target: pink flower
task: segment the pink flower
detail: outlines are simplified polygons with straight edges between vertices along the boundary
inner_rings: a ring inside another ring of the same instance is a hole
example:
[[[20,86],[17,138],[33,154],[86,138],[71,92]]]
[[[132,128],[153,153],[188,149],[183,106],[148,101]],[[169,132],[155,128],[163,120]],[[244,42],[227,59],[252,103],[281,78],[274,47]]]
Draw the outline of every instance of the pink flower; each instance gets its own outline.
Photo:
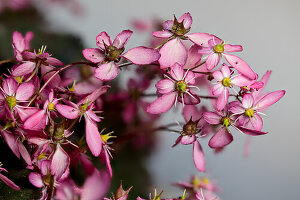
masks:
[[[23,127],[24,129],[35,130],[40,130],[44,129],[49,122],[49,120],[48,116],[50,116],[50,112],[53,111],[55,111],[55,107],[58,102],[58,99],[54,98],[54,93],[52,89],[51,91],[48,98],[45,102],[42,110],[40,110],[32,115],[33,116],[28,117],[24,123]]]
[[[262,114],[261,112],[278,101],[285,95],[285,91],[284,90],[281,90],[273,92],[267,94],[258,101],[257,101],[253,98],[252,94],[246,94],[243,96],[242,103],[238,101],[231,102],[229,106],[229,109],[233,114],[238,116],[238,122],[239,122],[241,126],[248,127],[255,130],[260,131],[262,130],[263,125],[263,121],[260,115]]]
[[[23,35],[17,31],[14,31],[12,38],[13,45],[14,49],[14,55],[17,61],[21,62],[22,60],[23,62],[23,58],[22,54],[25,50],[29,50],[30,48],[30,42],[32,39],[34,35],[33,32],[27,32],[25,35],[25,37],[21,36]]]
[[[216,133],[214,135],[210,140],[208,145],[212,148],[221,148],[229,144],[233,141],[233,137],[229,130],[230,125],[231,126],[235,128],[240,132],[244,133],[245,134],[254,136],[267,134],[267,133],[255,130],[253,130],[237,125],[235,121],[234,120],[234,116],[233,116],[228,112],[226,112],[226,110],[221,111],[223,112],[217,111],[219,112],[205,112],[203,115],[204,118],[209,124],[214,125],[221,125],[222,127],[218,129]]]
[[[176,104],[177,100],[184,104],[191,105],[200,103],[200,98],[189,89],[196,86],[192,86],[195,82],[196,77],[194,73],[190,71],[184,72],[183,68],[177,62],[171,69],[170,73],[171,77],[167,77],[167,79],[163,79],[156,83],[157,92],[161,95],[152,103],[147,107],[147,112],[154,114],[158,114],[166,112],[175,104]]]
[[[177,63],[183,66],[186,62],[188,53],[185,46],[180,39],[188,39],[197,44],[201,46],[207,44],[208,40],[212,38],[211,34],[203,33],[197,33],[187,34],[190,30],[192,23],[192,18],[190,13],[185,13],[178,19],[174,15],[174,20],[169,20],[165,21],[162,25],[163,27],[163,31],[156,31],[151,34],[154,36],[160,38],[165,38],[169,41],[161,47],[160,52],[161,56],[159,60],[160,66],[163,69],[170,67]]]
[[[218,96],[217,103],[217,110],[223,110],[226,105],[228,101],[229,95],[229,88],[232,88],[234,85],[240,87],[244,87],[249,85],[253,83],[253,81],[249,79],[242,75],[238,75],[232,78],[231,75],[232,71],[229,68],[224,62],[221,67],[221,70],[215,71],[213,73],[213,77],[216,79],[217,83],[213,88],[212,93],[213,95]]]
[[[5,79],[2,85],[1,89],[2,93],[0,91],[0,102],[1,100],[3,104],[4,102],[4,106],[9,113],[10,113],[15,110],[16,112],[20,113],[23,106],[19,105],[20,103],[27,102],[27,101],[34,93],[35,88],[33,84],[31,83],[24,83],[20,85],[15,81],[15,79],[10,77],[10,78]]]
[[[32,73],[35,69],[39,67],[44,68],[50,66],[50,67],[55,66],[63,66],[64,64],[60,61],[57,59],[53,57],[51,57],[49,53],[44,52],[46,47],[42,47],[39,51],[38,53],[34,52],[24,51],[22,54],[22,56],[24,60],[25,61],[21,64],[16,65],[12,71],[12,76],[17,77],[26,75]],[[45,70],[48,71],[50,70]]]
[[[252,79],[257,79],[257,74],[253,72],[253,71],[247,63],[240,58],[236,56],[228,54],[227,53],[242,51],[242,46],[238,45],[235,45],[225,44],[224,41],[215,36],[213,38],[209,40],[208,45],[209,43],[209,47],[205,47],[198,51],[199,53],[204,54],[208,54],[208,56],[206,60],[206,65],[208,70],[215,68],[218,64],[222,55],[227,61],[227,62],[241,74],[242,74],[248,78],[254,80]]]
[[[96,38],[96,43],[99,48],[91,48],[83,50],[83,54],[86,59],[94,63],[98,63],[98,67],[94,74],[98,79],[106,81],[114,79],[119,73],[119,68],[116,63],[120,61],[122,57],[130,61],[135,64],[139,65],[143,65],[150,64],[158,60],[160,56],[157,50],[141,46],[131,49],[127,52],[123,53],[125,46],[132,34],[132,31],[128,30],[124,30],[118,34],[112,43],[110,38],[106,32],[101,32]]]
[[[86,124],[86,140],[89,148],[94,156],[99,156],[101,152],[102,148],[102,142],[99,131],[98,130],[97,122],[100,122],[101,120],[93,111],[94,107],[94,103],[93,102],[101,95],[107,91],[108,87],[104,86],[94,91],[93,93],[82,100],[77,104],[71,103],[73,102],[65,102],[69,104],[69,105],[58,104],[55,106],[57,110],[60,114],[68,119],[76,119],[76,118],[84,116]]]

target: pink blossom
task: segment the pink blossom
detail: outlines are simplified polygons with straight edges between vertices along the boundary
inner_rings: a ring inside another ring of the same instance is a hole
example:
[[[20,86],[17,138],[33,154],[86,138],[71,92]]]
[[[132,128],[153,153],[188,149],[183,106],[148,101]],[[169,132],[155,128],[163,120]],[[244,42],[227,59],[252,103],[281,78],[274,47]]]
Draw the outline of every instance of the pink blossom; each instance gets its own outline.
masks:
[[[58,99],[54,98],[54,93],[52,89],[49,95],[48,100],[46,100],[44,104],[43,109],[38,111],[31,116],[27,118],[23,125],[24,129],[35,130],[40,130],[44,129],[49,122],[49,118],[50,114],[51,111],[55,111],[55,107],[58,102]]]
[[[21,64],[19,64],[15,67],[14,68],[12,72],[12,76],[17,77],[26,75],[32,73],[35,69],[39,67],[44,68],[50,66],[63,66],[63,63],[57,59],[53,57],[51,57],[49,53],[43,52],[45,51],[45,47],[42,47],[39,51],[38,53],[34,52],[24,51],[22,54],[22,55],[24,62]]]
[[[183,66],[186,62],[188,54],[185,46],[180,39],[188,39],[197,44],[201,46],[206,43],[212,37],[210,34],[202,33],[197,33],[187,34],[190,30],[192,23],[192,18],[190,13],[185,13],[178,19],[174,15],[174,20],[169,20],[165,21],[162,25],[163,27],[163,31],[156,31],[151,34],[154,36],[160,38],[167,38],[167,43],[162,46],[159,51],[161,55],[160,60],[159,58],[160,67],[163,69],[170,67],[177,63]]]
[[[191,105],[200,103],[199,97],[190,90],[190,89],[195,82],[196,77],[194,73],[190,71],[184,72],[183,68],[177,62],[171,69],[170,73],[171,77],[167,77],[167,79],[163,79],[156,83],[157,92],[161,95],[152,103],[147,107],[147,112],[154,114],[158,114],[166,112],[178,101],[182,102],[183,105],[188,104],[186,105]]]
[[[221,148],[229,144],[233,141],[233,137],[229,129],[230,125],[231,126],[235,128],[240,132],[244,133],[245,134],[254,136],[268,134],[265,132],[263,132],[246,128],[242,126],[236,124],[234,117],[230,113],[225,110],[221,111],[213,112],[205,112],[203,115],[204,118],[209,124],[214,125],[221,125],[221,126],[210,140],[208,145],[212,148]]]
[[[218,96],[217,103],[217,110],[223,110],[226,105],[228,101],[229,95],[229,88],[233,88],[234,85],[240,87],[244,87],[249,85],[253,83],[253,81],[249,79],[242,75],[238,75],[234,77],[230,77],[232,72],[229,68],[224,62],[221,67],[221,70],[214,71],[212,76],[216,79],[217,83],[213,88],[212,93],[213,95]]]
[[[257,74],[255,74],[248,64],[240,58],[236,56],[228,54],[227,53],[242,51],[242,46],[238,45],[235,45],[225,44],[224,41],[215,36],[213,38],[209,40],[208,45],[209,43],[209,47],[205,47],[198,51],[199,53],[203,54],[207,54],[208,56],[206,60],[206,65],[208,70],[215,68],[218,64],[222,55],[227,61],[227,62],[241,74],[242,74],[248,78],[254,80],[252,79],[257,79]]]
[[[139,65],[143,65],[150,64],[158,60],[160,56],[157,50],[141,46],[131,49],[127,52],[123,53],[126,44],[131,36],[133,32],[129,30],[124,30],[117,35],[113,42],[112,42],[110,38],[106,32],[101,32],[96,38],[96,43],[99,48],[91,48],[83,50],[83,54],[86,59],[94,63],[98,63],[98,67],[95,71],[95,77],[101,80],[106,81],[114,79],[119,73],[119,68],[116,63],[120,61],[122,57],[130,61],[135,64]]]
[[[253,98],[252,94],[246,94],[244,95],[241,103],[238,101],[231,102],[229,106],[229,109],[233,114],[238,116],[238,122],[239,122],[241,126],[248,127],[255,130],[260,131],[262,131],[261,130],[263,126],[263,121],[260,115],[262,114],[261,112],[278,101],[285,95],[285,91],[284,90],[280,90],[278,91],[272,92],[267,94],[258,101],[257,101]]]
[[[23,62],[23,58],[22,54],[25,50],[29,50],[30,48],[30,42],[32,39],[34,35],[33,32],[27,32],[25,35],[25,37],[21,36],[23,35],[17,31],[14,31],[12,38],[13,45],[14,49],[14,55],[17,61],[21,62],[22,60]]]

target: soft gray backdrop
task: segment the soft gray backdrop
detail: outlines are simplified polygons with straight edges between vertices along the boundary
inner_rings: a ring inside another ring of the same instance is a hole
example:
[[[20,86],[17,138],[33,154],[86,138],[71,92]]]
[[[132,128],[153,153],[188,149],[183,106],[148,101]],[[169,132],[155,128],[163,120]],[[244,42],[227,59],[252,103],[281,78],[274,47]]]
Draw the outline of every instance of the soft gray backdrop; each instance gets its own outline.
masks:
[[[194,20],[191,32],[208,32],[219,36],[232,44],[242,44],[245,50],[240,54],[261,77],[267,69],[272,69],[273,73],[267,88],[270,91],[281,89],[285,89],[287,92],[285,97],[267,112],[268,116],[264,118],[264,130],[269,132],[270,134],[253,139],[249,158],[243,158],[243,147],[246,136],[234,131],[235,140],[221,155],[214,155],[208,147],[206,141],[202,142],[206,155],[207,167],[212,178],[216,179],[223,190],[221,197],[225,200],[265,200],[300,199],[300,167],[299,156],[300,148],[299,143],[300,137],[299,124],[300,108],[299,104],[300,80],[300,67],[298,63],[300,47],[299,37],[300,33],[300,0],[253,0],[249,1],[235,0],[212,0],[208,1],[196,0],[192,1],[162,0],[78,0],[85,8],[84,15],[80,17],[75,17],[60,7],[47,8],[46,12],[49,20],[58,30],[67,32],[71,31],[82,37],[86,47],[95,47],[95,36],[104,30],[114,36],[122,30],[128,28],[130,20],[137,17],[144,19],[158,16],[164,19],[171,19],[173,14],[179,16],[185,12],[190,12]],[[170,148],[176,138],[173,134],[162,133],[160,142],[161,146],[154,154],[148,162],[155,183],[153,187],[164,188],[165,195],[181,193],[175,188],[169,185],[173,182],[188,179],[192,174],[197,173],[192,160],[192,152],[190,147],[182,147]],[[142,44],[144,37],[133,35],[127,48]],[[174,121],[176,118],[168,114],[166,121]]]

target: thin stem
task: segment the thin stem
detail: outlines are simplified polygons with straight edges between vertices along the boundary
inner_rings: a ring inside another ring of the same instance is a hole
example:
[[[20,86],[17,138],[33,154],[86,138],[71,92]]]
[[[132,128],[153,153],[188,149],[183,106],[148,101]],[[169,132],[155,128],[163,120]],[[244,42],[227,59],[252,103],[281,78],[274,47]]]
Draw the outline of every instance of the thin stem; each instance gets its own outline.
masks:
[[[213,96],[203,96],[199,95],[198,97],[200,98],[207,99],[217,99],[217,97]]]
[[[164,45],[169,41],[176,38],[174,37],[176,36],[173,36],[169,38],[165,41],[153,49],[157,49],[156,50],[160,48]]]
[[[41,62],[43,61],[39,60],[38,60],[36,64],[36,66],[33,72],[29,78],[25,81],[25,83],[30,81],[30,80],[34,77],[35,73],[36,75],[41,65]]]
[[[195,66],[190,69],[191,71],[201,66],[207,62],[205,61],[204,61],[199,64]]]
[[[47,196],[47,200],[51,200],[54,192],[54,185],[55,179],[54,181],[55,177],[54,175],[51,175],[50,184],[49,184],[47,193],[48,195]]]
[[[143,94],[140,96],[147,97],[156,97],[158,95],[156,93],[152,93],[150,94]]]
[[[126,62],[128,63],[123,63],[117,66],[120,68],[130,65],[135,64],[131,62]]]
[[[71,129],[72,129],[77,122],[79,118],[78,116],[74,121],[73,119],[73,122],[71,124],[67,129],[69,132],[70,130]]]
[[[0,61],[0,65],[5,63],[14,62],[16,60],[14,59],[6,59],[8,60],[4,60]]]

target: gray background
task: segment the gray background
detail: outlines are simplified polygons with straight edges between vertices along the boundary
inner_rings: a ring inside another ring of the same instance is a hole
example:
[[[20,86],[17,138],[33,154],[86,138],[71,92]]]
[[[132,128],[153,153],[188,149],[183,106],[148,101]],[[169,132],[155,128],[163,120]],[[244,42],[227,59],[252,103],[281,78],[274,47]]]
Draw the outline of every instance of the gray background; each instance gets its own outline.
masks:
[[[173,14],[179,16],[185,12],[190,12],[193,18],[192,32],[206,32],[214,34],[233,44],[242,44],[245,50],[239,54],[261,77],[266,70],[272,69],[273,73],[267,87],[268,91],[283,89],[287,91],[286,96],[269,110],[264,118],[264,131],[269,131],[268,135],[254,138],[251,146],[250,157],[243,158],[243,147],[246,136],[234,131],[233,133],[235,141],[222,153],[218,155],[214,155],[207,145],[207,139],[201,142],[205,150],[208,173],[224,189],[220,196],[226,200],[265,200],[300,199],[300,181],[299,142],[300,138],[299,125],[300,120],[299,97],[300,67],[298,63],[300,44],[299,40],[300,32],[300,3],[296,0],[269,0],[261,1],[257,0],[245,1],[240,0],[190,1],[166,0],[83,0],[79,1],[85,8],[82,16],[76,17],[59,6],[49,7],[45,11],[53,27],[63,32],[74,32],[82,37],[86,47],[95,47],[95,36],[104,30],[113,37],[122,30],[129,28],[130,20],[137,17],[145,19],[157,16],[163,19],[172,19]],[[182,193],[170,185],[174,182],[188,179],[192,174],[197,173],[192,160],[192,149],[188,146],[181,146],[174,148],[170,148],[177,136],[171,133],[161,133],[160,141],[160,148],[156,150],[148,163],[149,168],[156,184],[152,187],[164,188],[165,196]],[[146,37],[134,34],[128,44],[127,49],[144,43]],[[168,122],[178,120],[170,111],[163,121]],[[149,188],[150,193],[153,188]]]

